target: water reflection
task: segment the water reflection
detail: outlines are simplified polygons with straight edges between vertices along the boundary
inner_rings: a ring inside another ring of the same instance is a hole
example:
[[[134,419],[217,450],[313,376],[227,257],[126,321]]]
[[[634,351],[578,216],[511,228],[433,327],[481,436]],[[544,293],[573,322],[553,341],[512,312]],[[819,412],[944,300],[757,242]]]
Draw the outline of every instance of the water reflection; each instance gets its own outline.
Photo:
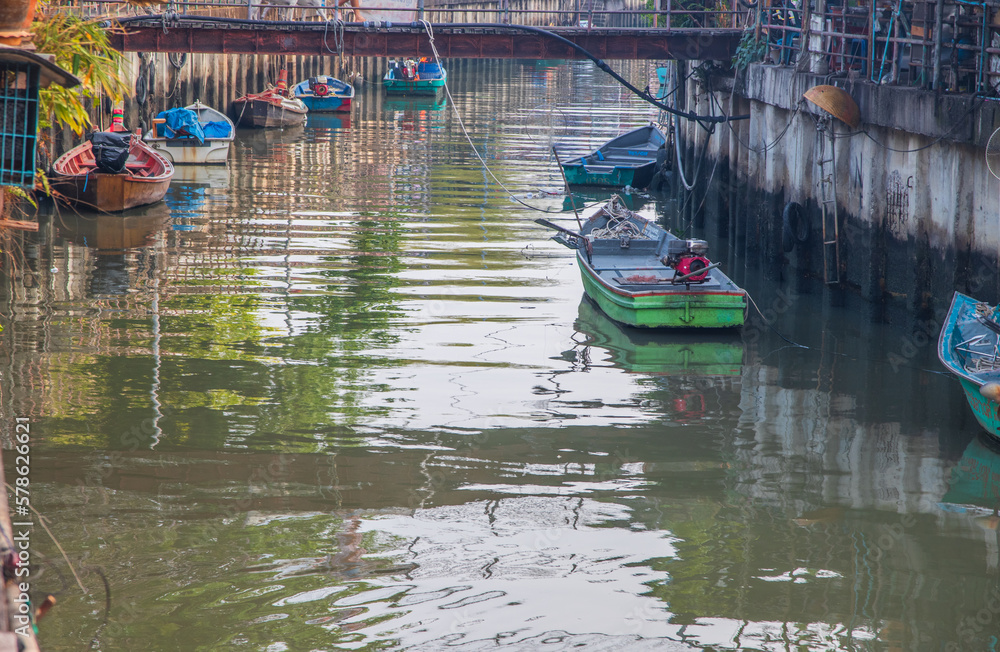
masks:
[[[439,94],[435,96],[389,97],[382,100],[381,105],[383,110],[397,114],[404,113],[418,113],[424,111],[442,111],[447,105],[447,95]]]
[[[811,348],[793,347],[767,325],[753,322],[736,338],[652,334],[620,328],[583,300],[576,262],[483,172],[449,110],[410,107],[386,111],[374,89],[359,100],[349,127],[311,124],[297,130],[239,132],[230,165],[176,182],[166,198],[163,222],[131,214],[106,225],[43,214],[40,233],[10,235],[0,276],[0,418],[32,421],[32,501],[49,519],[91,593],[65,588],[69,571],[50,542],[32,539],[40,562],[33,590],[60,592],[58,612],[40,627],[45,650],[77,649],[82,639],[102,649],[343,649],[397,645],[406,649],[462,648],[747,649],[786,650],[989,649],[991,630],[963,626],[996,598],[997,559],[992,490],[980,483],[996,456],[971,444],[978,427],[949,378],[933,373],[933,347],[916,348],[895,366],[888,357],[912,335],[903,317],[886,324],[863,319],[850,294],[831,296],[821,284],[769,280],[727,235],[725,216],[694,222],[674,212],[669,198],[633,195],[638,211],[707,239],[732,276],[773,312],[773,329]],[[524,114],[548,105],[584,146],[649,119],[589,67],[473,62],[452,90],[469,132],[494,173],[524,201],[546,211],[562,207],[560,171]],[[109,580],[113,605],[106,625],[102,576]],[[639,88],[653,72],[637,63],[631,71]]]
[[[315,130],[333,132],[351,128],[351,112],[345,112],[343,113],[309,113],[307,119],[306,128]]]
[[[94,249],[101,256],[124,253],[122,250],[151,246],[156,234],[164,229],[171,218],[170,207],[162,201],[152,205],[138,208],[119,215],[86,211],[63,211],[55,218],[56,234],[84,247]]]
[[[609,353],[612,364],[627,371],[656,375],[723,376],[740,376],[742,368],[743,342],[740,333],[695,333],[682,331],[669,333],[627,327],[611,320],[586,296],[580,303],[576,329],[586,336],[585,345],[599,347]],[[593,356],[589,351],[582,354],[591,361]]]

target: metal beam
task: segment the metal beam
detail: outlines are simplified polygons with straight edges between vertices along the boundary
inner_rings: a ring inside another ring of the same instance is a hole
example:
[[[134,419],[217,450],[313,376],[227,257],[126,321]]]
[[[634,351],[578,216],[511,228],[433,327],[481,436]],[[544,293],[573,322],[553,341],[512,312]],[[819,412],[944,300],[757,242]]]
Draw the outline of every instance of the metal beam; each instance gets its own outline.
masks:
[[[335,55],[388,57],[393,56],[432,56],[427,35],[420,26],[402,26],[376,30],[347,26],[343,33],[343,52],[337,51],[333,30],[325,30],[322,23],[307,23],[295,28],[220,28],[214,25],[181,25],[164,30],[162,25],[128,25],[124,31],[109,32],[110,44],[119,51],[177,52],[237,54]],[[706,60],[729,60],[733,55],[742,34],[739,30],[679,30],[652,29],[604,30],[561,29],[558,34],[603,59],[663,60],[668,59]],[[582,55],[566,44],[539,34],[468,28],[450,29],[443,25],[434,25],[434,42],[441,56],[449,58],[582,59]]]

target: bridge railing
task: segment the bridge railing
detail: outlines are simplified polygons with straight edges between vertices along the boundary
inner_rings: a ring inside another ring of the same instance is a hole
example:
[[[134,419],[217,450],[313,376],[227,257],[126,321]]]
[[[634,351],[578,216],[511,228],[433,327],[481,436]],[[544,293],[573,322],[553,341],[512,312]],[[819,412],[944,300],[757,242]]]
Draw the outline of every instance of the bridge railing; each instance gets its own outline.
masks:
[[[760,30],[767,43],[766,62],[782,65],[796,65],[820,74],[838,74],[882,84],[893,84],[996,96],[1000,75],[1000,38],[994,43],[995,19],[999,19],[998,8],[983,2],[945,0],[940,6],[929,1],[893,0],[891,4],[876,3],[852,7],[828,0],[820,12],[815,4],[805,5],[798,0],[773,0],[767,7],[761,1]]]
[[[172,12],[177,14],[246,19],[321,21],[339,19],[347,22],[380,21],[410,22],[421,18],[436,24],[500,23],[543,27],[597,30],[604,29],[652,29],[690,30],[743,28],[748,16],[747,10],[739,8],[737,0],[659,0],[662,8],[650,8],[645,0],[494,0],[483,2],[439,0],[174,0],[157,4],[152,0],[63,0],[54,4],[87,18],[108,18],[137,15],[147,12]]]

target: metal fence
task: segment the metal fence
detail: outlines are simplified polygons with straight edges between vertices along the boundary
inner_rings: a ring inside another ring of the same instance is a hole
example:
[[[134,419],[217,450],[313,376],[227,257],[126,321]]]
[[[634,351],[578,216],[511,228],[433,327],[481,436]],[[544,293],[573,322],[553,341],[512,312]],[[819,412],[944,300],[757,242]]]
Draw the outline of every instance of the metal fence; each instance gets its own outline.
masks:
[[[38,107],[39,69],[38,65],[0,62],[0,185],[10,185],[32,188],[34,184]]]
[[[996,96],[1000,76],[1000,14],[997,7],[987,3],[962,1],[928,2],[898,0],[850,3],[816,0],[812,3],[795,0],[774,0],[767,5],[761,0],[758,29],[767,46],[766,62],[782,65],[795,65],[819,74],[841,74],[882,84],[893,84]]]

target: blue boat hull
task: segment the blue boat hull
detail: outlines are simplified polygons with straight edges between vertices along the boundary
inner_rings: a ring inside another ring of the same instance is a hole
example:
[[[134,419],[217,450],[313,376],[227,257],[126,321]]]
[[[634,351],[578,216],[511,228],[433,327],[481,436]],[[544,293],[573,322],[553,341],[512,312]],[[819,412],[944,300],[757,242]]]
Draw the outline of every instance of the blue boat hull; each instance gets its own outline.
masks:
[[[349,111],[351,106],[351,98],[329,97],[319,97],[303,95],[298,97],[306,104],[310,112],[328,112]]]
[[[940,332],[938,343],[938,357],[942,363],[959,381],[967,401],[975,417],[985,431],[995,438],[1000,439],[1000,382],[1000,358],[996,353],[1000,340],[1000,310],[955,291],[949,311]]]
[[[968,403],[975,417],[979,423],[987,432],[995,437],[1000,438],[1000,404],[984,397],[980,393],[980,385],[964,378],[958,378]]]

